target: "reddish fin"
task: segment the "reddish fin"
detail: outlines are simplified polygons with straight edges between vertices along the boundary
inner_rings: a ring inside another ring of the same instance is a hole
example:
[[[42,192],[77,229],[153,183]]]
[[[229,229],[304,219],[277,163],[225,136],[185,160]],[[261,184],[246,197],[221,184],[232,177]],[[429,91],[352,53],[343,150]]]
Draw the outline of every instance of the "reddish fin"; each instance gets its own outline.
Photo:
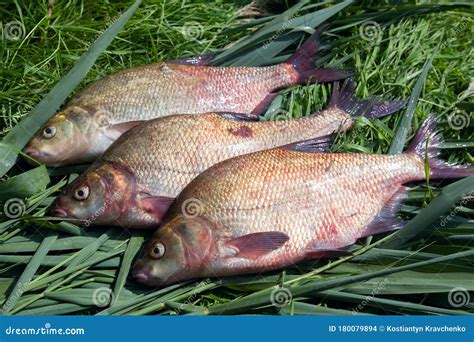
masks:
[[[170,206],[174,202],[175,198],[168,197],[162,196],[152,196],[144,193],[140,193],[141,201],[142,208],[147,212],[152,215],[161,220]]]
[[[400,110],[406,105],[407,101],[403,100],[384,101],[381,97],[375,97],[368,99],[360,100],[355,97],[355,87],[352,80],[345,80],[341,88],[338,82],[333,85],[331,100],[329,107],[336,107],[344,111],[353,116],[358,116],[363,115],[369,119],[374,119],[384,117]]]
[[[378,214],[361,234],[361,238],[374,235],[396,230],[403,228],[404,222],[400,219],[396,217],[400,209],[403,200],[406,198],[409,187],[401,186],[397,192],[386,202],[384,206]]]
[[[139,125],[145,121],[130,121],[128,122],[127,122],[116,124],[111,125],[107,130],[107,136],[114,139],[118,138],[121,135],[132,128]]]
[[[450,164],[439,159],[440,148],[442,141],[442,137],[439,131],[436,131],[437,122],[434,116],[429,116],[418,130],[414,139],[405,153],[416,155],[424,161],[428,158],[429,169],[431,178],[441,179],[454,178],[461,178],[474,175],[474,166],[459,166]]]
[[[353,254],[347,251],[343,250],[335,249],[337,250],[311,250],[307,251],[306,255],[306,259],[314,259],[331,258],[344,257],[348,256],[352,256]]]
[[[278,94],[279,93],[269,93],[252,111],[251,113],[255,115],[260,115],[264,114],[271,104],[274,99]]]
[[[274,231],[255,233],[246,235],[226,241],[226,245],[237,249],[237,253],[233,257],[237,257],[250,259],[257,258],[273,251],[283,246],[288,241],[289,237],[285,233]]]
[[[257,115],[251,114],[238,113],[228,112],[217,112],[215,113],[219,115],[226,119],[237,121],[245,121],[243,122],[252,121],[259,121],[259,117]]]
[[[303,84],[307,83],[326,82],[347,78],[350,74],[341,70],[331,69],[315,68],[314,64],[314,60],[320,47],[319,39],[324,28],[319,29],[311,36],[305,42],[286,62],[287,64],[291,64],[293,68],[297,73],[297,78],[296,82]]]
[[[179,64],[189,65],[202,66],[208,65],[214,58],[217,55],[214,53],[210,53],[206,54],[192,57],[183,58],[167,61],[166,62],[166,63]]]
[[[334,134],[327,135],[312,139],[301,141],[286,145],[281,147],[282,148],[286,149],[300,152],[319,153],[323,153],[329,151],[334,139]]]

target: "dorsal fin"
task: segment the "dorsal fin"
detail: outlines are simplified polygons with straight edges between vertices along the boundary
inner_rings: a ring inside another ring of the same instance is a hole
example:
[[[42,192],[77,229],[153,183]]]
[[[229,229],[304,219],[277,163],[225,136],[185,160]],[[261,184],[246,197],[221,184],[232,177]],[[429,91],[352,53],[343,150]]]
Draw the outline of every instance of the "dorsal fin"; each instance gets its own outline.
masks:
[[[237,113],[229,112],[216,112],[216,114],[226,119],[237,121],[244,121],[248,122],[249,121],[256,122],[254,121],[259,121],[259,116],[254,114]]]
[[[324,136],[307,140],[300,141],[283,146],[282,148],[295,151],[302,152],[317,153],[321,153],[328,152],[333,142],[334,138],[334,134],[330,134]]]

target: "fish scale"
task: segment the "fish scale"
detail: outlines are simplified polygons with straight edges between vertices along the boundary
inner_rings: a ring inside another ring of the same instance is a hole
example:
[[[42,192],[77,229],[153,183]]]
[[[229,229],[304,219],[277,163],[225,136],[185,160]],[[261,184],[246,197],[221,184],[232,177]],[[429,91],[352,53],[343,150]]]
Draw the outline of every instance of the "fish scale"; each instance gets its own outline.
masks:
[[[298,152],[285,149],[274,149],[236,158],[220,163],[197,178],[186,188],[177,200],[176,209],[181,206],[183,199],[196,198],[202,205],[201,218],[216,223],[216,234],[227,238],[236,237],[258,232],[279,231],[288,234],[289,240],[283,247],[255,260],[246,259],[225,261],[216,267],[221,271],[229,272],[244,271],[251,269],[273,269],[276,265],[282,267],[302,260],[308,250],[319,249],[337,249],[355,242],[388,200],[397,192],[403,182],[425,178],[423,165],[417,158],[409,155],[385,156],[381,155],[321,154]],[[232,263],[232,268],[228,269],[228,263]]]
[[[107,111],[111,113],[110,119],[112,123],[150,119],[162,116],[185,113],[189,114],[213,111],[231,111],[245,113],[251,112],[271,91],[285,87],[296,82],[297,74],[291,70],[291,65],[284,64],[266,67],[222,67],[190,66],[163,62],[155,64],[128,69],[106,77],[88,86],[70,101],[69,105]],[[187,101],[176,101],[181,98]]]
[[[114,146],[101,157],[101,161],[110,161],[123,162],[130,168],[135,175],[139,184],[146,185],[148,190],[154,193],[159,190],[162,195],[175,197],[184,186],[200,173],[213,164],[240,154],[283,145],[296,141],[329,134],[339,129],[346,130],[352,125],[352,120],[346,112],[331,109],[311,118],[292,121],[270,122],[250,122],[225,119],[221,115],[213,113],[198,115],[182,115],[174,117],[169,117],[150,122],[126,133],[118,140]],[[239,132],[243,127],[248,128],[252,136],[240,136],[234,132]]]
[[[48,166],[57,166],[92,162],[98,157],[122,134],[143,121],[173,115],[206,113],[207,112],[226,112],[262,114],[280,90],[295,84],[308,84],[326,82],[343,79],[349,76],[346,72],[333,69],[318,68],[314,66],[314,60],[320,47],[317,41],[321,32],[316,32],[285,62],[277,65],[258,67],[228,67],[208,65],[212,57],[207,56],[163,62],[127,69],[105,77],[89,85],[70,100],[62,109],[46,122],[25,147],[25,153]]]
[[[396,216],[407,189],[403,183],[425,179],[425,164],[429,165],[429,179],[461,178],[474,175],[474,167],[451,165],[439,159],[442,137],[436,130],[436,120],[430,116],[422,125],[405,153],[396,155],[318,153],[310,148],[301,149],[295,145],[238,156],[215,165],[196,177],[181,193],[170,208],[162,223],[147,246],[145,255],[133,267],[133,278],[143,284],[161,286],[195,278],[216,277],[262,272],[291,266],[302,261],[337,255],[360,238],[400,229],[404,225]],[[186,210],[189,203],[194,203],[198,210]]]
[[[82,175],[69,186],[57,200],[56,207],[61,215],[87,220],[92,214],[92,208],[100,207],[104,194],[99,191],[102,185],[93,180],[89,180],[91,174],[100,170],[101,178],[110,179],[110,173],[125,172],[129,184],[121,185],[109,181],[108,188],[121,193],[132,193],[131,197],[127,198],[123,196],[115,202],[120,202],[122,216],[102,214],[98,222],[119,225],[126,222],[134,227],[152,227],[160,222],[163,214],[180,191],[197,176],[208,168],[217,163],[236,156],[295,143],[301,148],[326,150],[331,141],[330,136],[334,133],[348,130],[354,123],[354,116],[369,113],[375,117],[387,115],[400,108],[401,102],[395,102],[380,109],[379,104],[365,100],[358,100],[353,97],[353,87],[346,83],[341,89],[335,84],[331,101],[327,109],[309,116],[295,120],[273,121],[264,121],[255,116],[233,113],[213,113],[172,115],[148,121],[127,131]],[[93,199],[77,200],[73,191],[81,187],[89,188]],[[124,187],[133,186],[137,191],[125,191]],[[364,110],[361,110],[360,102],[364,104]],[[255,195],[259,199],[257,188]]]

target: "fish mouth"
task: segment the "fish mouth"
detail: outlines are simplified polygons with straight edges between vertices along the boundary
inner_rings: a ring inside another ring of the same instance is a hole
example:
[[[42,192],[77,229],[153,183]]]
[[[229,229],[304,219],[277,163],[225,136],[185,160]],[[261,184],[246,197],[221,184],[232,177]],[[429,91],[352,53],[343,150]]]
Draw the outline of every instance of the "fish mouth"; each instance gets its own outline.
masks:
[[[35,159],[42,159],[52,157],[52,155],[51,154],[37,149],[32,147],[25,147],[23,150],[24,153],[31,157]]]
[[[148,275],[142,270],[134,270],[132,273],[132,277],[135,281],[139,283],[146,284],[146,283],[148,279]]]
[[[55,207],[50,210],[52,211],[50,211],[53,216],[64,218],[68,218],[69,216],[68,212],[64,209],[59,207]]]

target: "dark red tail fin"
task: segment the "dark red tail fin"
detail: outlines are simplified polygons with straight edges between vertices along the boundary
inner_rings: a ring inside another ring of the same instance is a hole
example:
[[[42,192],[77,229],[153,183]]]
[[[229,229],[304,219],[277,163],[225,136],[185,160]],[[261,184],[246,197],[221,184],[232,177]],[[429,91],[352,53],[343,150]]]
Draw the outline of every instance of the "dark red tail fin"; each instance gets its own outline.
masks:
[[[400,110],[406,105],[406,100],[402,100],[396,99],[392,101],[385,101],[380,96],[362,100],[355,98],[355,87],[353,81],[350,79],[344,81],[343,85],[340,87],[338,82],[334,82],[331,100],[329,107],[336,107],[344,111],[353,116],[358,116],[363,115],[369,119],[374,119],[384,117]]]
[[[304,84],[307,83],[317,83],[326,82],[343,79],[348,77],[351,75],[345,71],[329,68],[316,68],[314,65],[314,60],[320,47],[319,43],[319,39],[323,30],[324,29],[319,29],[312,35],[306,41],[286,62],[287,64],[291,64],[297,75],[296,83]]]
[[[451,178],[461,178],[474,175],[474,166],[463,166],[453,165],[439,159],[440,147],[442,140],[442,136],[440,132],[436,130],[437,121],[434,116],[429,116],[422,125],[417,132],[415,137],[408,149],[407,153],[415,154],[424,161],[424,160],[428,159],[430,173],[430,177],[438,179]]]

